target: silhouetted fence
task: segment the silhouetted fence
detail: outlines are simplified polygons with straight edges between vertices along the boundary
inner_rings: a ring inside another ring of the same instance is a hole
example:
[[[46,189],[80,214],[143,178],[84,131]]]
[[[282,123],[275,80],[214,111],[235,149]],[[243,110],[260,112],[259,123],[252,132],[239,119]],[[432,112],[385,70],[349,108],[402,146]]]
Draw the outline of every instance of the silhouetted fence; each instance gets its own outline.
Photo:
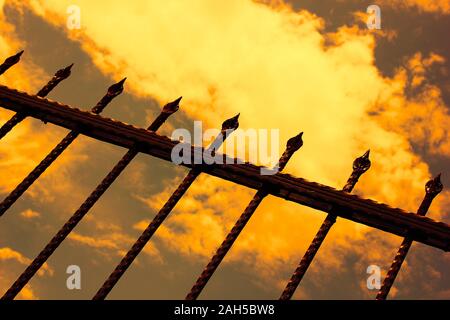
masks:
[[[281,300],[291,299],[329,231],[339,217],[382,230],[405,238],[376,298],[381,300],[386,299],[413,240],[448,252],[450,248],[450,225],[424,217],[434,198],[443,188],[439,175],[427,182],[425,197],[416,214],[411,213],[350,194],[363,173],[370,169],[369,151],[354,161],[353,170],[345,186],[341,191],[286,174],[281,173],[288,161],[303,144],[302,133],[290,139],[277,165],[278,173],[271,175],[261,175],[262,167],[247,163],[240,164],[236,159],[216,153],[221,144],[239,126],[238,115],[224,121],[220,133],[208,149],[191,146],[191,164],[183,163],[190,171],[92,299],[99,300],[104,299],[126,271],[198,176],[205,173],[257,190],[255,195],[199,277],[185,299],[196,300],[236,240],[259,205],[268,194],[326,212],[327,216],[292,276],[281,296]],[[108,88],[107,92],[89,112],[77,109],[45,99],[52,89],[70,76],[72,65],[58,71],[52,79],[34,96],[0,85],[0,106],[17,113],[0,128],[0,139],[28,116],[72,130],[0,204],[0,218],[80,134],[125,148],[129,150],[114,167],[6,292],[1,299],[14,299],[17,295],[100,198],[138,153],[145,153],[171,162],[171,149],[180,142],[155,134],[168,118],[178,110],[181,97],[165,105],[158,116],[147,129],[138,128],[115,120],[104,118],[99,115],[108,104],[123,91],[124,79]],[[19,61],[23,51],[5,60],[0,66],[0,76]],[[222,164],[212,162],[213,157],[222,157]],[[204,159],[200,165],[193,160]]]

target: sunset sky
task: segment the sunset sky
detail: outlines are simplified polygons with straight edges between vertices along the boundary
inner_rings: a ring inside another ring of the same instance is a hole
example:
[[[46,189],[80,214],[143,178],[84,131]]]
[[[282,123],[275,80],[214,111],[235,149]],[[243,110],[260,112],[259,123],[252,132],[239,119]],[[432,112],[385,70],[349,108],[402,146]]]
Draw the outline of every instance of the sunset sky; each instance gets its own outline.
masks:
[[[163,1],[159,0],[106,1],[70,0],[0,0],[0,60],[25,49],[21,62],[0,77],[0,84],[35,94],[57,70],[74,62],[71,77],[60,84],[48,98],[86,110],[91,109],[111,85],[126,76],[125,91],[106,108],[102,115],[146,128],[164,104],[183,95],[180,110],[158,132],[168,136],[176,128],[191,128],[194,120],[202,121],[205,128],[219,128],[222,121],[240,112],[240,129],[280,129],[280,154],[289,138],[303,131],[304,146],[294,155],[284,172],[341,189],[350,174],[353,160],[370,148],[372,166],[359,182],[353,193],[411,211],[416,211],[424,195],[424,183],[441,171],[443,186],[450,186],[450,41],[450,4],[448,0],[315,1],[311,0],[228,0]],[[139,155],[71,234],[18,297],[24,299],[90,299],[187,173],[187,169],[144,155]],[[252,196],[256,191],[202,174],[110,294],[109,299],[183,299]],[[127,150],[81,136],[0,220],[0,294],[4,293]],[[199,298],[203,299],[277,299],[327,214],[270,196],[265,199]],[[339,218],[293,298],[298,299],[373,299],[377,292],[366,288],[367,266],[379,265],[385,275],[402,238]],[[0,199],[4,198],[66,134],[67,130],[28,118],[0,141]],[[415,242],[389,296],[396,299],[450,299],[450,254]],[[435,200],[427,216],[450,224],[450,192],[446,188]],[[66,267],[75,264],[82,268],[82,290],[66,289]],[[381,30],[367,30],[365,10],[371,3],[381,6]],[[67,28],[67,9],[71,4],[80,7],[81,29]],[[0,126],[14,113],[0,107]]]

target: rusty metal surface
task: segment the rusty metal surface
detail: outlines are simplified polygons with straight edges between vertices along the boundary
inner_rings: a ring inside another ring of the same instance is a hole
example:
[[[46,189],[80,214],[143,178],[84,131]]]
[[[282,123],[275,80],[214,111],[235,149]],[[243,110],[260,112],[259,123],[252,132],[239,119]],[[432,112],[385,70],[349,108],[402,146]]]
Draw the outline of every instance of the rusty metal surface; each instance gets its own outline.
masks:
[[[114,167],[72,216],[57,233],[7,291],[1,299],[4,300],[13,300],[16,296],[31,279],[70,233],[83,218],[129,164],[139,152],[136,148],[131,148]],[[167,119],[169,116],[178,110],[178,104],[181,99],[181,97],[173,102],[166,105],[158,116],[149,127],[148,130],[156,131]]]
[[[291,299],[297,288],[304,276],[330,230],[336,221],[336,214],[328,214],[318,231],[290,279],[279,300],[287,300]],[[369,157],[370,151],[367,151],[364,155],[355,159],[353,163],[353,169],[351,174],[342,190],[349,193],[352,191],[362,174],[363,174],[370,168],[371,164]]]
[[[43,86],[36,95],[37,96],[43,98],[47,96],[58,84],[69,77],[71,73],[71,69],[73,65],[72,63],[71,65],[62,69],[58,70],[55,74],[44,87]],[[0,128],[0,140],[18,124],[25,119],[27,115],[24,113],[17,113],[1,127]]]
[[[413,240],[408,238],[405,238],[402,243],[398,250],[398,251],[384,280],[382,286],[376,296],[376,300],[385,300],[387,297],[390,291],[405,259],[412,244]],[[425,186],[425,190],[426,192],[423,200],[417,212],[417,214],[421,216],[425,216],[433,200],[442,190],[443,186],[440,180],[440,174],[434,178],[428,181]]]
[[[260,189],[255,195],[237,221],[203,271],[195,283],[186,297],[186,300],[194,300],[198,298],[207,283],[219,266],[243,230],[261,202],[268,194],[264,189]],[[300,134],[288,140],[286,148],[279,160],[278,164],[275,166],[279,171],[283,170],[292,156],[303,144],[302,137],[303,133]]]
[[[337,212],[340,217],[404,237],[408,237],[414,240],[446,251],[450,251],[450,225],[425,217],[367,199],[363,199],[336,189],[287,174],[279,173],[269,176],[264,176],[260,174],[261,167],[246,163],[244,164],[216,164],[203,166],[202,171],[214,176],[255,189],[260,189],[263,185],[272,195],[326,212]],[[3,107],[15,111],[23,111],[34,117],[78,132],[101,141],[114,144],[128,149],[134,146],[141,152],[166,160],[171,162],[171,150],[178,143],[149,131],[71,107],[52,101],[0,86],[0,102]],[[192,154],[204,153],[202,149],[192,147]],[[193,165],[182,164],[192,169]],[[236,163],[235,159],[230,161]]]
[[[98,291],[93,298],[93,300],[104,300],[106,297],[123,275],[139,254],[179,201],[201,172],[192,168],[180,184],[141,235],[114,270]],[[239,113],[238,115],[223,122],[220,134],[216,138],[208,149],[213,153],[221,146],[224,141],[233,131],[237,129],[239,125],[238,121]]]
[[[142,250],[175,206],[176,204],[181,198],[200,173],[199,171],[191,170],[183,180],[182,182],[161,209],[149,225],[116,267],[102,286],[97,292],[93,298],[93,300],[104,300],[109,293],[120,279]]]
[[[36,95],[37,96],[43,98],[47,96],[59,83],[68,78],[71,74],[71,70],[73,66],[73,64],[70,65],[57,71],[55,74],[46,85],[44,85],[43,89],[42,87]]]
[[[0,66],[0,75],[2,75],[3,74],[13,66],[19,62],[22,55],[24,51],[22,50],[16,54],[5,59],[5,60]]]
[[[0,218],[23,194],[45,171],[70,145],[74,140],[78,137],[79,133],[75,131],[70,131],[58,144],[22,181],[0,204]],[[113,99],[123,92],[123,86],[125,79],[124,79],[119,82],[109,87],[106,94],[101,99],[90,111],[96,114],[100,114]]]

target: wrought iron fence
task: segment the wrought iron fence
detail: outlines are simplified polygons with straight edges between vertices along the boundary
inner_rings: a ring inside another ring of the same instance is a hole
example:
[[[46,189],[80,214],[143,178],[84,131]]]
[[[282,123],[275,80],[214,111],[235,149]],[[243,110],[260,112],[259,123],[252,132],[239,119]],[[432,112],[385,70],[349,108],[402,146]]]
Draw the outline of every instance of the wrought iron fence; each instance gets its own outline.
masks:
[[[369,151],[354,161],[351,175],[341,191],[286,174],[281,173],[288,161],[303,144],[302,133],[290,139],[276,167],[279,172],[273,175],[260,175],[261,167],[248,163],[241,163],[224,155],[216,154],[216,150],[231,133],[238,128],[239,114],[223,122],[221,132],[206,151],[201,147],[190,146],[192,159],[203,159],[201,165],[194,161],[181,164],[188,167],[190,171],[120,262],[92,299],[104,300],[198,176],[203,173],[215,176],[257,190],[255,195],[199,277],[185,299],[196,300],[266,195],[272,195],[329,213],[328,214],[281,295],[280,300],[291,299],[329,231],[339,217],[382,230],[405,238],[375,299],[385,300],[414,240],[448,252],[450,248],[450,225],[424,217],[433,200],[443,188],[439,175],[426,183],[425,197],[416,214],[408,212],[350,194],[361,176],[370,168]],[[35,96],[0,86],[0,105],[17,113],[0,128],[0,139],[28,116],[72,130],[0,204],[0,218],[80,134],[128,149],[126,153],[7,291],[3,296],[4,300],[14,299],[117,178],[138,153],[145,153],[171,162],[171,150],[178,143],[155,133],[168,118],[178,110],[181,97],[165,105],[158,116],[147,129],[138,128],[99,115],[110,102],[123,91],[124,79],[108,88],[107,92],[93,108],[88,112],[45,99],[52,89],[70,76],[72,65],[58,71],[54,76]],[[19,62],[23,51],[8,58],[0,66],[0,75]],[[212,158],[218,156],[225,160],[221,163],[213,163]]]

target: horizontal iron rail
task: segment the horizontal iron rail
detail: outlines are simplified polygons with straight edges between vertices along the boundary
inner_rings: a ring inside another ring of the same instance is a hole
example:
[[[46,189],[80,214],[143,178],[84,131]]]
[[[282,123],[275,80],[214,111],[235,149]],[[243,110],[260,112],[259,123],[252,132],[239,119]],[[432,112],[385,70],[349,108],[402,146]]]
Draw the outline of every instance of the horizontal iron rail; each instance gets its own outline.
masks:
[[[220,164],[204,165],[182,164],[188,168],[197,167],[208,174],[254,189],[264,188],[269,194],[319,210],[329,213],[334,213],[338,212],[338,216],[362,224],[444,250],[450,252],[450,226],[442,222],[438,222],[430,218],[421,216],[353,195],[335,189],[286,174],[279,173],[272,175],[261,175],[261,167],[247,163],[237,165],[235,159],[227,158],[235,164]],[[0,86],[0,106],[18,112],[22,112],[30,116],[71,130],[75,130],[89,137],[126,148],[137,146],[138,151],[166,160],[171,161],[172,148],[179,143],[150,131],[74,108],[52,101]],[[198,152],[203,152],[202,148],[191,146],[193,159]]]

